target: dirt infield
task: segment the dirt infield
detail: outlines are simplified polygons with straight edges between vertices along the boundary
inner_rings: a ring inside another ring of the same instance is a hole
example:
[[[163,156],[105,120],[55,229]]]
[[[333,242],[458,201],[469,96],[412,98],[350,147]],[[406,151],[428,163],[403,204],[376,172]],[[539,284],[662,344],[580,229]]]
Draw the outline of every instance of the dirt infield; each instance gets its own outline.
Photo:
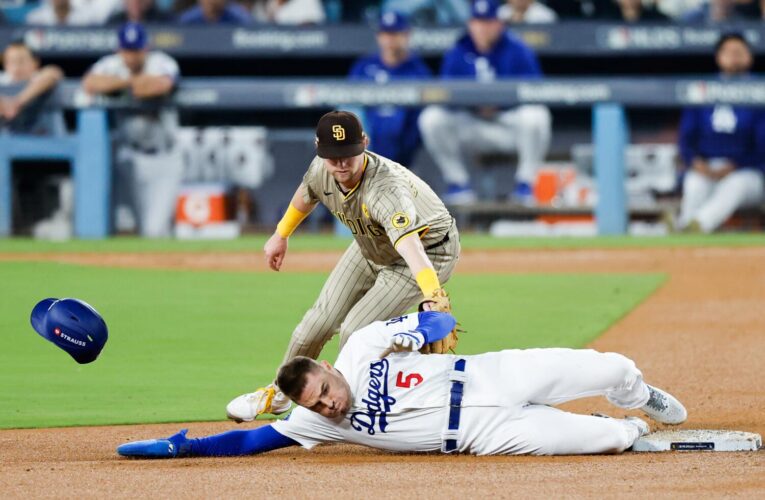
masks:
[[[166,435],[178,430],[179,424],[159,425],[0,431],[0,489],[4,497],[205,497],[274,495],[296,497],[437,497],[641,496],[763,496],[765,492],[765,453],[680,453],[584,457],[484,457],[428,455],[396,455],[354,446],[325,446],[311,452],[293,448],[266,455],[240,458],[160,461],[123,460],[114,454],[114,448],[125,441]],[[690,417],[684,428],[726,428],[765,433],[765,395],[760,384],[765,374],[765,317],[762,313],[765,291],[765,248],[690,248],[670,249],[503,251],[465,252],[457,272],[665,272],[669,277],[665,285],[593,344],[594,349],[620,351],[635,360],[650,381],[676,394],[688,406]],[[0,260],[45,260],[111,266],[196,269],[259,270],[264,268],[261,254],[139,254],[0,255]],[[285,267],[291,271],[327,271],[338,257],[338,253],[316,253],[307,258],[287,260]],[[233,423],[189,424],[192,436],[235,428]],[[568,406],[579,411],[615,411],[596,399]]]

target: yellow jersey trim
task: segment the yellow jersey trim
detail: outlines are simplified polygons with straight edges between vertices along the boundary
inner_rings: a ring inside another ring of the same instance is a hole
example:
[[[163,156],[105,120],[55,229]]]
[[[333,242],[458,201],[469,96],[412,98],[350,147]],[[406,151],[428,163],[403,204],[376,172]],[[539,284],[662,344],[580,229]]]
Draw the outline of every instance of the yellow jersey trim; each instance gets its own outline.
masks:
[[[426,225],[419,228],[410,231],[404,234],[398,238],[394,244],[394,248],[397,248],[398,244],[404,239],[413,234],[417,233],[420,239],[426,235],[430,229],[429,225]]]

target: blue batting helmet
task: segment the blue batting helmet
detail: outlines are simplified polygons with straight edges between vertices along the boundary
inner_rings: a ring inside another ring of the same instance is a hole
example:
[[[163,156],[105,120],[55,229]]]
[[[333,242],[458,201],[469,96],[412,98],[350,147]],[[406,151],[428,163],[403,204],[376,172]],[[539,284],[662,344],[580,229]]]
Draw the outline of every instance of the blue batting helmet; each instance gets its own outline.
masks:
[[[41,301],[35,306],[31,314],[31,324],[37,333],[68,353],[80,364],[90,363],[98,357],[108,338],[108,329],[101,315],[91,306],[85,302],[77,299],[69,298],[59,299],[49,298]]]

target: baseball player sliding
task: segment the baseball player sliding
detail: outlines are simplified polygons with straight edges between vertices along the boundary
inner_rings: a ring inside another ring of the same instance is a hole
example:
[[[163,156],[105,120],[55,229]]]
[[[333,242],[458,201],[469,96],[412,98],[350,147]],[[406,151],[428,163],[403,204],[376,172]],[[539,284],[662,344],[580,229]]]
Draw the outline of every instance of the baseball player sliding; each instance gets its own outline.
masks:
[[[426,297],[424,309],[450,310],[447,295],[441,287],[451,276],[460,252],[459,235],[453,219],[441,201],[427,184],[401,165],[366,150],[368,140],[357,117],[353,113],[334,111],[321,117],[316,130],[317,155],[311,163],[274,235],[269,239],[264,248],[266,260],[273,271],[281,270],[288,247],[288,238],[320,201],[354,234],[354,240],[334,268],[315,303],[295,329],[284,357],[285,363],[299,355],[316,359],[328,340],[339,330],[341,349],[352,332],[373,322],[402,314]],[[237,421],[250,421],[262,413],[281,414],[290,409],[291,401],[276,385],[270,384],[251,393],[237,397],[227,405],[227,416]],[[437,343],[423,347],[426,352],[444,352],[456,346],[456,331]]]
[[[567,349],[508,350],[468,356],[445,354],[421,355],[417,350],[425,344],[448,335],[455,325],[454,317],[446,313],[428,311],[376,322],[352,334],[333,365],[304,357],[295,357],[281,366],[277,379],[280,388],[299,405],[288,419],[252,430],[232,431],[208,437],[187,439],[185,429],[169,438],[128,443],[116,449],[123,456],[162,457],[248,455],[296,445],[310,449],[320,443],[343,442],[402,452],[456,451],[481,455],[506,454],[532,454],[539,455],[617,453],[630,448],[636,440],[650,430],[646,422],[636,417],[618,418],[573,414],[550,406],[579,398],[602,395],[618,408],[640,409],[656,421],[668,424],[680,424],[688,417],[684,406],[671,395],[646,383],[633,361],[619,354]]]

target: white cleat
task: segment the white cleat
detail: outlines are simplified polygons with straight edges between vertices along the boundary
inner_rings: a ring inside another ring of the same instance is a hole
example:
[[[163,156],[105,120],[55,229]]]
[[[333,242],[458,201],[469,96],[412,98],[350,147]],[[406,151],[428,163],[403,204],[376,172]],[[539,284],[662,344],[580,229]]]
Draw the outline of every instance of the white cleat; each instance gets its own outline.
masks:
[[[687,419],[687,412],[684,406],[674,397],[668,393],[655,387],[648,385],[650,396],[648,401],[644,406],[640,408],[643,412],[654,420],[661,423],[675,425],[682,423]]]
[[[292,401],[281,392],[277,390],[273,384],[269,384],[268,386],[257,389],[255,392],[242,395],[234,399],[227,405],[226,410],[228,418],[239,423],[252,421],[260,415],[267,413],[275,415],[282,414],[290,410]]]

